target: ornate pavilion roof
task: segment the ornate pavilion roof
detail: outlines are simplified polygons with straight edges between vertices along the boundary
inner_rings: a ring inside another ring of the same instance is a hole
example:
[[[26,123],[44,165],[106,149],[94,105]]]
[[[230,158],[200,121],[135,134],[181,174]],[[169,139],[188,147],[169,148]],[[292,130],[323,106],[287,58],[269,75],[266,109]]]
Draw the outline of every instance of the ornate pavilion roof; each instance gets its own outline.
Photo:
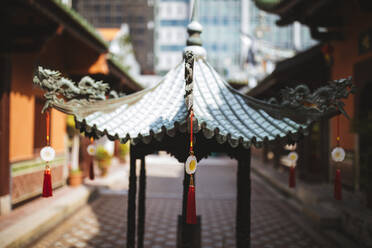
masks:
[[[311,94],[306,86],[299,86],[294,89],[288,89],[283,92],[284,100],[282,104],[264,102],[248,96],[243,95],[228,85],[207,61],[205,49],[201,47],[200,35],[202,28],[194,19],[187,28],[190,35],[185,52],[191,52],[194,60],[193,73],[193,107],[197,125],[194,124],[195,132],[202,132],[207,139],[215,138],[217,142],[221,144],[227,142],[233,147],[241,145],[247,149],[252,144],[258,146],[265,142],[287,136],[296,139],[296,135],[304,130],[309,122],[322,116],[326,113],[342,108],[342,103],[339,99],[348,95],[346,88],[351,83],[347,80],[333,82],[328,88]],[[46,107],[51,106],[66,113],[74,115],[78,126],[81,130],[97,137],[106,135],[111,139],[119,139],[122,143],[130,139],[132,144],[140,142],[147,144],[153,139],[161,141],[165,135],[173,137],[178,131],[186,133],[188,113],[185,98],[185,58],[158,83],[152,87],[134,94],[114,99],[103,100],[102,96],[107,89],[106,85],[101,82],[95,82],[86,78],[77,84],[61,77],[60,73],[40,68],[33,81],[48,91]],[[59,98],[61,94],[65,100]]]

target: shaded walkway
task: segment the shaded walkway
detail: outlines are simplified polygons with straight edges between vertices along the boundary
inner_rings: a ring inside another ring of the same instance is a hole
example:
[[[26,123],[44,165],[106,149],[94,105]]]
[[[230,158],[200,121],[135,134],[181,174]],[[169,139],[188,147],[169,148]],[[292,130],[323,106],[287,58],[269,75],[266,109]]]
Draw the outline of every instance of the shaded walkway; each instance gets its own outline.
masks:
[[[85,207],[68,220],[47,235],[32,247],[125,247],[126,223],[126,210],[127,198],[125,189],[120,191],[114,190],[103,191],[100,197],[90,205]],[[203,160],[199,165],[197,181],[197,212],[202,215],[202,243],[204,248],[213,247],[235,247],[235,234],[234,230],[235,220],[236,161],[224,158]],[[334,247],[325,241],[322,235],[310,227],[308,222],[301,218],[294,208],[289,205],[287,200],[274,191],[253,175],[252,180],[253,191],[252,200],[252,248],[274,247],[278,248],[305,247],[311,248],[320,247]],[[175,247],[176,241],[177,215],[181,212],[182,171],[183,167],[168,158],[150,156],[147,161],[148,177],[145,247]]]

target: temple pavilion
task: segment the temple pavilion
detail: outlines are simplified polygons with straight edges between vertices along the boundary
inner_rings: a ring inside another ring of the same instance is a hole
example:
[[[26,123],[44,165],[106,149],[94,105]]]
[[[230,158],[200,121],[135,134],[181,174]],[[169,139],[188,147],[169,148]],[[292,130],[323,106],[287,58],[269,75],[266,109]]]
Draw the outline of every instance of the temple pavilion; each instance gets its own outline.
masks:
[[[189,154],[189,134],[191,130],[189,119],[191,108],[194,115],[192,128],[194,133],[194,152],[198,161],[214,152],[223,152],[238,160],[236,226],[236,247],[250,247],[250,149],[252,145],[259,147],[265,143],[295,143],[306,131],[306,126],[321,117],[338,113],[342,110],[341,98],[347,97],[350,80],[335,81],[313,93],[304,85],[283,91],[283,101],[279,103],[273,100],[267,102],[243,95],[231,87],[226,82],[213,68],[208,62],[206,50],[202,46],[201,36],[202,27],[194,14],[188,27],[189,37],[184,52],[184,58],[175,68],[168,72],[160,82],[154,86],[133,94],[117,98],[102,100],[101,95],[107,92],[107,85],[101,82],[85,81],[76,84],[65,78],[58,72],[40,68],[35,77],[34,82],[46,90],[46,107],[53,107],[65,113],[74,115],[78,128],[87,136],[98,138],[105,135],[112,140],[119,140],[123,143],[131,141],[127,231],[127,247],[143,247],[145,227],[145,203],[146,177],[145,156],[156,151],[165,150],[181,162],[185,162]],[[185,224],[185,216],[190,176],[185,173],[184,181],[183,204],[178,225],[178,247],[198,247],[200,237],[201,217],[196,225]],[[138,208],[136,208],[137,186],[136,159],[141,159],[138,199]],[[197,172],[195,180],[197,185]]]

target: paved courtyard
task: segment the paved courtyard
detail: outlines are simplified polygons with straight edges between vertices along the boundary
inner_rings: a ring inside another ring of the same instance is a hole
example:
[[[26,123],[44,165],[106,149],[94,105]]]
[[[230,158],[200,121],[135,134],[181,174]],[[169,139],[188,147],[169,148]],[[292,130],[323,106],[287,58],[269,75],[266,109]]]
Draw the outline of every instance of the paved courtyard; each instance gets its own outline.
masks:
[[[126,239],[126,228],[127,198],[126,191],[127,183],[119,183],[112,189],[103,191],[99,198],[79,211],[32,246],[40,248],[49,247],[125,247]],[[315,229],[297,213],[288,200],[265,184],[256,176],[252,175],[252,222],[251,243],[253,248],[310,248],[323,247],[330,248],[334,247]],[[197,179],[197,213],[202,216],[202,247],[235,247],[234,232],[235,219],[236,175],[236,162],[227,158],[203,160],[198,168]],[[176,247],[176,233],[177,215],[180,214],[183,171],[182,165],[171,159],[167,158],[150,157],[147,161],[147,167],[148,181],[147,186],[145,247]]]

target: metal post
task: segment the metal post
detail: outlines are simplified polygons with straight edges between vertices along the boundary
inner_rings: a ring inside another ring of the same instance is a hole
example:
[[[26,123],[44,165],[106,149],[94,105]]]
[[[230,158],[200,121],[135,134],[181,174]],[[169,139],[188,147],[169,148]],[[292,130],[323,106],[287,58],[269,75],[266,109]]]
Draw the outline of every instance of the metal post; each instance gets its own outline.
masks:
[[[131,145],[130,148],[130,163],[129,184],[128,200],[127,219],[127,248],[134,248],[135,246],[135,240],[136,220],[136,180],[137,182],[136,173],[136,155],[134,150],[135,150],[133,145]]]
[[[250,172],[251,152],[249,149],[242,157],[238,158],[237,184],[237,200],[236,223],[236,248],[250,248],[250,231],[251,209],[251,183]]]
[[[138,211],[138,217],[137,238],[137,247],[139,248],[143,248],[144,246],[144,242],[145,222],[145,212],[146,206],[145,208],[146,192],[146,173],[145,160],[145,156],[141,157],[141,164],[139,182],[139,190]]]

